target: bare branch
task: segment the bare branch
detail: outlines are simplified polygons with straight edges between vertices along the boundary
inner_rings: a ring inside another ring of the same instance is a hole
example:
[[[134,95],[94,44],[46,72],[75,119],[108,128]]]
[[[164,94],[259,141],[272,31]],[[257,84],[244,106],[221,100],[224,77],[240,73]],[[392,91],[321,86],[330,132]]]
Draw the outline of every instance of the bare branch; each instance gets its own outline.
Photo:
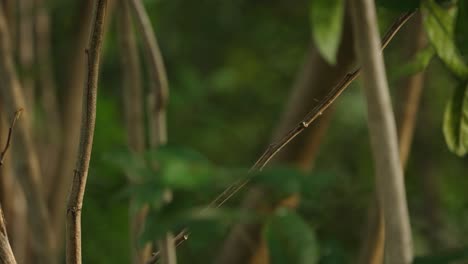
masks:
[[[74,175],[67,208],[67,235],[66,260],[68,264],[82,264],[81,245],[81,213],[83,201],[91,155],[94,132],[96,117],[96,108],[99,68],[100,57],[103,39],[104,23],[107,5],[107,0],[98,0],[96,3],[93,31],[87,52],[88,58],[88,66],[87,83],[84,92],[84,99],[79,152]]]
[[[298,135],[301,133],[324,112],[359,75],[362,70],[359,68],[349,73],[332,89],[327,94],[318,105],[313,108],[299,123],[277,142],[270,145],[250,169],[248,175],[243,179],[236,181],[227,188],[210,203],[206,208],[220,207],[250,182],[256,172],[261,171],[276,154],[286,145]],[[407,12],[396,19],[390,28],[382,39],[382,49],[385,49],[396,34],[407,21],[413,16],[415,12]],[[190,233],[188,229],[183,229],[175,238],[175,243],[177,246],[183,243],[188,237]],[[146,263],[156,263],[159,257],[159,251],[152,255],[154,256]]]
[[[8,239],[7,231],[4,217],[1,205],[0,206],[0,263],[11,264],[16,264],[16,261],[12,251],[11,246]],[[0,158],[0,167],[2,167],[5,156],[9,148],[12,136],[13,129],[17,120],[18,120],[23,110],[24,109],[20,109],[16,111],[16,112],[9,129],[7,138],[4,149],[1,153]]]
[[[16,111],[13,119],[10,126],[8,133],[7,138],[4,149],[3,150],[0,154],[0,166],[2,166],[3,165],[5,156],[9,148],[11,141],[13,130],[15,126],[16,122],[19,118],[23,110],[21,107],[20,109]]]
[[[169,92],[167,76],[161,52],[151,22],[147,13],[141,0],[131,0],[130,3],[137,22],[137,28],[143,36],[144,48],[147,55],[145,57],[149,66],[150,86],[150,93],[148,105],[149,107],[149,124],[150,132],[149,136],[150,142],[150,146],[154,148],[167,143],[166,106]],[[158,242],[159,247],[163,251],[162,258],[163,264],[175,264],[176,260],[175,247],[172,233],[167,233],[164,239]]]
[[[382,212],[385,229],[385,247],[384,258],[386,263],[397,263],[408,264],[412,262],[413,255],[411,233],[402,168],[398,151],[397,134],[382,53],[379,49],[379,43],[375,3],[371,0],[352,0],[351,3],[353,31],[355,35],[355,45],[357,56],[363,68],[363,86],[367,103],[368,123],[371,145],[375,164],[376,176],[376,186],[379,204]]]
[[[17,143],[14,147],[18,150],[16,153],[20,158],[17,163],[22,169],[21,173],[18,173],[18,179],[23,189],[28,205],[28,222],[32,229],[32,247],[37,255],[36,263],[54,263],[55,261],[52,253],[54,246],[50,224],[48,220],[48,213],[47,208],[43,194],[41,172],[37,154],[34,144],[30,121],[27,114],[17,125]],[[17,75],[14,64],[9,34],[3,11],[0,7],[0,77],[4,85],[0,91],[0,99],[5,107],[5,111],[12,112],[24,106],[27,111],[29,106],[25,104],[25,99]]]
[[[11,248],[8,238],[7,231],[4,218],[3,213],[1,206],[0,207],[0,263],[7,264],[16,264],[16,261]]]
[[[160,49],[151,22],[147,13],[141,0],[130,0],[130,5],[135,15],[137,29],[139,30],[143,37],[144,49],[146,53],[145,57],[149,66],[150,86],[152,95],[150,98],[150,113],[153,120],[150,120],[150,135],[155,135],[150,137],[151,145],[155,146],[159,144],[165,144],[167,140],[166,123],[165,111],[167,103],[169,91],[166,71]]]
[[[144,109],[140,61],[137,42],[133,26],[129,0],[120,0],[118,7],[119,14],[117,16],[119,40],[121,57],[121,70],[123,85],[123,101],[125,117],[125,126],[128,146],[131,151],[137,153],[143,153],[145,149],[145,126],[143,109]],[[141,247],[139,242],[139,238],[142,233],[148,207],[146,206],[135,213],[137,204],[132,197],[129,202],[129,219],[130,223],[129,230],[132,263],[138,264],[142,263],[151,256],[152,248],[152,243],[147,243]],[[137,175],[128,175],[131,184]]]

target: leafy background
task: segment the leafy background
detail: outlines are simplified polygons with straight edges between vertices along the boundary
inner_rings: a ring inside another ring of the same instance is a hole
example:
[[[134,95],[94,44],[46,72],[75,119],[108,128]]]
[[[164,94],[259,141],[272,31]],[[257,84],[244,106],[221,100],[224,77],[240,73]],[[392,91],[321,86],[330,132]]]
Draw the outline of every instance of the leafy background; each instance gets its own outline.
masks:
[[[298,212],[279,209],[268,216],[239,211],[240,192],[223,210],[206,211],[203,215],[198,211],[228,184],[245,175],[246,170],[264,149],[284,107],[296,73],[300,67],[310,43],[314,41],[329,62],[333,62],[340,28],[336,25],[331,32],[326,29],[341,22],[344,0],[325,1],[245,0],[219,1],[146,0],[145,4],[150,14],[165,59],[170,85],[170,101],[168,111],[169,147],[155,153],[150,152],[141,157],[134,157],[126,151],[119,74],[119,53],[114,22],[105,43],[93,155],[83,215],[83,243],[84,261],[88,263],[129,263],[128,196],[137,194],[142,201],[152,201],[152,209],[145,237],[155,237],[167,228],[176,229],[189,223],[193,231],[190,239],[178,251],[179,263],[206,263],[211,261],[229,229],[236,222],[260,217],[268,220],[264,234],[277,259],[295,259],[297,263],[349,263],[356,258],[373,189],[373,167],[367,131],[365,107],[358,83],[352,85],[336,102],[336,110],[319,154],[314,171],[305,177],[299,172],[285,166],[269,169],[255,181],[270,188],[277,199],[299,190],[303,198]],[[381,1],[377,5],[382,32],[398,14],[421,4],[431,45],[414,59],[402,56],[401,35],[397,37],[385,53],[389,76],[399,76],[428,67],[425,87],[406,178],[409,205],[417,255],[437,254],[437,257],[418,258],[414,263],[449,263],[450,258],[464,256],[468,235],[467,158],[454,155],[450,150],[460,155],[466,152],[467,145],[468,107],[466,63],[468,54],[468,8],[466,2],[461,0],[458,17],[443,12],[454,12],[455,1]],[[55,1],[52,7],[53,36],[70,37],[74,9],[63,1]],[[129,189],[125,172],[130,170],[144,176],[144,184]],[[175,188],[174,201],[168,205],[164,202],[164,187]],[[428,193],[426,177],[430,173],[435,179],[437,194]],[[55,54],[65,54],[69,43],[54,41]],[[161,162],[163,169],[157,173],[145,163],[155,158]],[[321,20],[313,4],[334,14]],[[428,222],[434,207],[440,212],[438,223]],[[391,81],[392,94],[397,95],[398,82]],[[445,109],[449,100],[457,106],[453,111]],[[298,245],[290,251],[285,250],[284,243]],[[444,244],[433,245],[434,235]],[[463,96],[451,97],[455,89]],[[443,19],[434,18],[439,12]]]

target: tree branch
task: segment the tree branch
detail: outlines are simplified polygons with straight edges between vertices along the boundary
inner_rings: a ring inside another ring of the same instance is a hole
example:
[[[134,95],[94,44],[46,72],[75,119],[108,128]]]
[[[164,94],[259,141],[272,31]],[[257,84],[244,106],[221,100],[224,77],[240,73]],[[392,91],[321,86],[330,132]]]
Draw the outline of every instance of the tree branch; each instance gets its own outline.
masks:
[[[413,258],[411,234],[402,169],[398,151],[398,146],[396,129],[382,54],[379,48],[379,43],[375,3],[371,0],[351,0],[353,29],[355,36],[355,44],[357,56],[362,65],[363,73],[363,86],[367,101],[368,124],[372,150],[375,162],[377,191],[379,204],[382,211],[386,237],[384,257],[386,263],[395,263],[410,264]]]
[[[121,69],[123,85],[123,101],[125,116],[125,124],[128,148],[133,152],[142,154],[145,150],[145,123],[143,109],[144,109],[140,60],[138,51],[138,47],[133,26],[129,0],[120,0],[118,7],[119,14],[117,20],[121,57]],[[152,243],[147,243],[141,248],[139,244],[139,238],[142,232],[148,208],[141,209],[136,214],[134,209],[137,205],[132,197],[129,202],[129,232],[132,263],[138,264],[143,263],[151,255],[152,249]],[[134,184],[133,180],[139,175],[127,175],[130,180],[130,184]]]
[[[8,237],[6,228],[5,221],[1,205],[0,206],[0,263],[9,264],[17,264],[11,248]],[[4,149],[1,153],[0,158],[0,167],[2,167],[5,156],[9,148],[11,141],[13,129],[17,120],[18,120],[23,110],[24,109],[20,109],[16,111],[16,112],[9,129],[7,138]]]
[[[225,203],[234,195],[247,185],[254,176],[255,172],[261,171],[276,154],[285,146],[298,135],[300,134],[325,111],[358,76],[362,70],[359,68],[347,74],[346,74],[344,78],[328,92],[318,105],[313,108],[309,112],[300,122],[278,141],[275,143],[270,145],[250,169],[248,175],[246,177],[235,182],[228,187],[209,204],[206,208],[219,207]],[[385,49],[392,39],[405,23],[414,15],[415,11],[411,12],[407,12],[396,19],[382,40],[382,49]],[[190,234],[188,229],[184,229],[174,238],[176,246],[178,246],[188,239],[189,234]],[[147,263],[156,263],[159,257],[159,252],[156,252]]]
[[[18,150],[16,154],[20,158],[17,162],[21,168],[21,173],[18,173],[18,179],[23,189],[28,205],[28,221],[32,229],[32,246],[37,257],[36,263],[53,263],[55,262],[52,252],[54,247],[54,243],[50,226],[47,207],[43,195],[43,190],[40,166],[31,131],[31,125],[30,120],[27,115],[17,124],[17,143],[14,147]],[[0,78],[4,85],[0,91],[0,99],[5,107],[5,111],[12,112],[23,107],[27,110],[30,106],[26,105],[24,96],[17,75],[15,68],[8,29],[2,7],[0,8]]]
[[[107,5],[107,0],[98,0],[96,3],[93,31],[87,52],[88,60],[88,65],[87,83],[84,92],[84,98],[80,142],[80,148],[77,161],[67,207],[67,240],[66,259],[68,264],[82,264],[81,245],[81,213],[88,172],[90,162],[94,132],[96,117],[96,108],[99,68],[100,57],[103,39],[104,23]]]
[[[15,126],[16,122],[19,118],[20,117],[23,110],[21,107],[20,109],[16,111],[13,119],[10,126],[8,133],[7,138],[4,149],[3,150],[0,154],[0,166],[2,166],[3,165],[5,156],[10,146],[13,130]]]
[[[169,92],[167,76],[163,59],[151,22],[147,13],[141,0],[131,0],[130,2],[137,22],[137,28],[143,36],[144,49],[146,53],[146,60],[149,66],[150,86],[150,93],[148,105],[149,109],[148,113],[150,118],[149,123],[150,132],[149,137],[151,149],[167,143],[166,106]],[[162,252],[162,260],[163,264],[176,264],[176,257],[174,239],[172,233],[168,232],[162,240],[158,242],[159,247]]]
[[[0,263],[7,264],[16,264],[16,261],[11,248],[8,238],[5,222],[2,209],[0,204]]]
[[[155,146],[166,143],[167,139],[166,122],[165,112],[169,93],[167,76],[163,60],[157,40],[150,20],[141,0],[130,0],[130,5],[134,13],[137,28],[143,36],[144,49],[146,53],[145,57],[149,66],[150,86],[152,95],[150,98],[150,113],[152,113],[154,118],[150,123],[150,135],[155,135],[150,137],[150,145]]]

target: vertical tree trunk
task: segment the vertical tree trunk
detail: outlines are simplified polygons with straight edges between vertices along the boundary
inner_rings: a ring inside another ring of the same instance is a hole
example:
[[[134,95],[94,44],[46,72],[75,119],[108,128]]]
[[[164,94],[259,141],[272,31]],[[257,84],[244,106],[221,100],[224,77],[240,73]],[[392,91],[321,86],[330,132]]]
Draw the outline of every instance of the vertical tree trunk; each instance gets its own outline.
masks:
[[[377,26],[377,21],[374,2],[370,0],[351,0],[351,4],[353,28],[355,36],[355,43],[357,55],[362,67],[364,89],[367,101],[369,130],[372,149],[375,161],[377,191],[379,204],[383,214],[386,238],[384,255],[386,263],[398,263],[407,264],[411,263],[413,257],[411,235],[402,168],[398,152],[396,129],[384,66],[382,54],[380,48]]]
[[[419,102],[424,84],[424,72],[420,72],[403,80],[399,90],[403,93],[402,99],[403,103],[401,106],[398,125],[399,129],[399,154],[403,169],[406,168],[413,137],[417,111],[419,107]],[[372,203],[369,209],[369,214],[367,222],[365,226],[366,229],[364,239],[359,258],[359,263],[374,264],[379,264],[383,263],[384,242],[384,225],[382,213],[378,207],[376,198]],[[406,52],[405,56],[410,57],[415,55],[420,50],[425,47],[427,41],[425,37],[420,14],[414,18],[412,25],[411,23],[406,31],[406,40],[405,42]]]
[[[87,74],[87,82],[83,90],[83,111],[80,136],[80,146],[69,197],[67,205],[67,223],[66,228],[67,232],[66,249],[66,258],[67,264],[82,264],[81,233],[81,214],[89,167],[91,156],[96,118],[96,110],[98,83],[100,60],[104,31],[104,27],[107,5],[107,0],[97,0],[95,6],[94,25],[89,44],[89,49],[87,49],[88,63],[82,66],[88,69]]]

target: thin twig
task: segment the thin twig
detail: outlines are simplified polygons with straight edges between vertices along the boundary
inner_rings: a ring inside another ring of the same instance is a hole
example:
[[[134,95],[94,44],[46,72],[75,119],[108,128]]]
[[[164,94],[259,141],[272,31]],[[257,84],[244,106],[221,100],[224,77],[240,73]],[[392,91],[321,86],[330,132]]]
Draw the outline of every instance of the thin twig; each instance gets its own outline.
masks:
[[[87,82],[84,92],[83,116],[82,117],[80,143],[80,149],[78,153],[78,157],[67,207],[67,223],[66,227],[67,235],[66,258],[67,264],[82,264],[81,243],[81,213],[88,172],[90,162],[94,132],[95,127],[96,115],[97,88],[98,84],[99,66],[101,50],[103,39],[104,23],[107,5],[107,0],[100,0],[96,2],[96,7],[93,30],[88,50],[87,51],[88,61],[87,65],[88,69]]]
[[[16,264],[16,261],[12,251],[10,243],[8,237],[3,211],[0,204],[0,263],[11,264]],[[9,148],[11,141],[13,129],[17,120],[18,120],[23,110],[21,107],[20,109],[15,112],[15,115],[12,121],[9,129],[7,138],[4,149],[0,155],[0,167],[2,167],[5,156]]]
[[[16,122],[20,117],[22,112],[23,112],[23,108],[20,108],[20,109],[16,111],[13,119],[10,126],[8,133],[7,138],[4,149],[3,150],[0,155],[0,167],[3,165],[6,154],[10,146],[13,130],[15,126]]]
[[[359,75],[361,71],[361,67],[355,70],[345,75],[345,76],[335,87],[331,89],[318,105],[313,108],[299,123],[277,142],[270,145],[250,169],[246,177],[237,181],[229,186],[208,205],[207,208],[218,208],[224,204],[234,195],[247,185],[254,176],[256,172],[261,171],[276,154],[285,146],[298,135],[303,132],[306,128],[324,112]],[[409,19],[417,12],[415,11],[405,13],[396,19],[385,35],[382,40],[382,50],[385,49],[396,34]],[[176,246],[178,246],[188,239],[189,234],[190,235],[189,231],[186,227],[174,238]],[[159,256],[159,252],[155,252],[150,260],[148,260],[147,264],[157,263]]]

